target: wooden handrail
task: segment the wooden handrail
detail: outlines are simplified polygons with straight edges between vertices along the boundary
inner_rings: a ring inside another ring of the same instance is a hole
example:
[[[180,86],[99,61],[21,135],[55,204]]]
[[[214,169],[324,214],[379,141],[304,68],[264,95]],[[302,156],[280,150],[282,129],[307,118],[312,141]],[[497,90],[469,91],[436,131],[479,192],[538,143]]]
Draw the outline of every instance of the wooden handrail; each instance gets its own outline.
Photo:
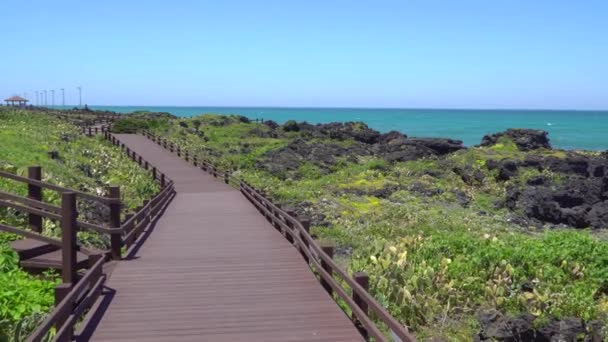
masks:
[[[263,208],[269,214],[273,212],[278,212],[284,220],[292,222],[299,232],[293,236],[301,243],[300,247],[303,248],[310,246],[321,260],[329,265],[332,270],[339,275],[342,280],[352,289],[352,291],[362,298],[374,312],[398,337],[404,341],[415,341],[414,337],[391,315],[364,289],[356,282],[324,252],[322,248],[312,237],[308,231],[302,226],[301,222],[290,215],[263,196],[257,190],[243,182],[242,186],[249,194],[248,198],[257,202],[261,205],[263,203],[269,206],[272,210]],[[281,225],[285,229],[292,229],[274,215],[268,215],[272,220]],[[331,283],[336,281],[332,279],[327,278],[324,280]],[[322,268],[317,267],[317,272],[322,273]]]
[[[80,197],[99,202],[108,204],[117,202],[115,200],[111,200],[107,198],[94,195],[84,192],[59,186],[52,184],[36,180],[29,178],[19,176],[15,174],[3,171],[0,171],[0,177],[9,179],[26,184],[33,185],[43,188],[59,192],[59,193],[66,192],[71,192],[75,193]]]
[[[89,298],[88,307],[93,303],[92,297],[100,295],[100,288],[106,276],[102,274],[102,269],[104,262],[104,258],[99,255],[97,256],[91,256],[95,262],[75,285],[70,284],[66,284],[69,291],[60,300],[56,300],[56,304],[54,309],[27,339],[28,342],[37,342],[42,340],[49,332],[54,325],[58,325],[55,340],[60,341],[71,339],[69,330],[73,330],[76,319],[69,319],[78,303],[79,300],[83,301]],[[85,311],[82,309],[80,315]]]
[[[60,207],[51,205],[43,202],[28,198],[12,194],[6,192],[0,191],[0,199],[3,199],[27,205],[38,209],[42,209],[49,212],[53,213],[58,214],[60,213],[61,209]]]
[[[367,312],[369,308],[402,342],[411,342],[416,341],[415,337],[409,333],[408,329],[400,323],[379,303],[374,299],[372,295],[337,264],[333,260],[310,234],[308,230],[300,221],[267,198],[256,189],[245,182],[233,176],[229,170],[221,170],[208,161],[197,159],[195,155],[189,154],[177,144],[162,139],[147,131],[142,131],[144,136],[172,152],[176,151],[185,152],[179,154],[193,156],[188,162],[194,162],[200,168],[217,177],[221,175],[225,182],[235,184],[241,191],[263,214],[272,224],[279,227],[284,233],[289,235],[289,240],[299,249],[303,256],[319,275],[321,280],[334,291],[348,306],[354,314],[353,320],[363,326],[361,330],[363,337],[370,336],[379,341],[385,341],[386,339]],[[336,281],[333,272],[352,290],[352,299],[346,292],[342,286]],[[331,269],[331,273],[326,269]]]

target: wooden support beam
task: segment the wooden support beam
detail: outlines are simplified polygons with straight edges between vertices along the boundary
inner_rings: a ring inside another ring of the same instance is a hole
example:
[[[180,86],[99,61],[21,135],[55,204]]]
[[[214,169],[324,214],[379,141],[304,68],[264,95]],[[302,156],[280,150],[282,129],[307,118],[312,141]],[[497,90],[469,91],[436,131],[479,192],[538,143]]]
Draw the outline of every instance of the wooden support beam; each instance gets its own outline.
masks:
[[[43,221],[42,216],[35,214],[30,213],[28,216],[28,221],[30,228],[34,231],[38,233],[42,232],[43,225]],[[39,185],[28,184],[28,198],[38,201],[42,201],[42,189]],[[28,178],[41,182],[42,176],[41,166],[33,166],[28,168]]]

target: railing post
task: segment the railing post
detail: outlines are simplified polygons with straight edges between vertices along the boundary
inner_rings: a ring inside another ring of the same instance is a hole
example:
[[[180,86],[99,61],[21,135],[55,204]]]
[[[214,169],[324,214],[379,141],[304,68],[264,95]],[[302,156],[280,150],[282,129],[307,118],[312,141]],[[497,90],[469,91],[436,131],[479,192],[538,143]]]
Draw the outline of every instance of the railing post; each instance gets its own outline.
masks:
[[[110,186],[109,189],[108,198],[112,199],[117,200],[117,202],[109,204],[110,212],[110,228],[114,228],[116,229],[120,228],[120,213],[121,209],[120,196],[120,188],[117,186]],[[111,236],[111,255],[112,259],[117,260],[121,259],[121,234],[112,233]]]
[[[149,165],[148,161],[144,161],[144,169],[147,170],[149,169]]]
[[[188,163],[189,159],[189,152],[187,151],[185,151],[185,159]]]
[[[294,226],[292,222],[287,218],[285,218],[285,222],[286,224],[289,228],[289,230],[285,231],[284,234],[285,238],[292,244],[293,244],[295,240],[293,236],[294,232]],[[296,212],[292,209],[285,209],[286,213],[289,217],[294,218],[296,217]]]
[[[143,163],[143,161],[141,155],[139,155],[138,158],[138,165],[140,165],[140,167]]]
[[[230,174],[227,172],[225,172],[224,176],[224,180],[225,184],[229,184],[229,180]]]
[[[333,245],[325,245],[321,246],[323,252],[331,259],[333,259],[334,253],[334,249]],[[329,277],[333,277],[333,271],[330,265],[322,259],[321,260],[321,265],[324,270],[331,276]],[[321,283],[322,285],[329,294],[331,296],[333,296],[333,290],[330,284],[321,277]]]
[[[28,216],[28,222],[32,230],[41,234],[43,225],[42,217],[38,215],[30,213]],[[40,186],[31,184],[28,184],[28,198],[38,201],[42,201],[42,190]],[[41,181],[41,166],[33,166],[28,168],[28,178],[37,181]]]
[[[198,163],[196,155],[194,156],[193,157],[193,165],[196,167],[198,167]]]
[[[181,157],[181,149],[180,145],[177,145],[177,156],[180,157]]]
[[[304,232],[300,232],[300,238],[305,246],[300,246],[300,251],[303,257],[307,263],[309,263],[309,259],[307,255],[305,254],[303,250],[305,249],[309,250],[309,243],[305,235],[309,235],[310,225],[310,220],[308,219],[301,219],[300,222],[304,230]]]
[[[150,223],[151,219],[151,210],[148,210],[151,208],[148,208],[148,209],[144,216],[142,220],[145,222],[142,229],[146,229],[144,228]],[[143,207],[146,207],[150,202],[150,200],[144,200],[143,203]],[[135,233],[135,239],[136,241],[138,237],[141,232],[142,231],[139,231]]]
[[[91,136],[92,136],[92,127],[89,126],[88,129],[88,135]]]
[[[125,244],[127,249],[130,248],[133,243],[135,239],[132,235],[131,238],[127,239],[125,242]],[[125,221],[127,221],[131,219],[134,215],[130,213],[125,215]],[[131,228],[130,230],[125,233],[129,234],[131,232],[133,228]],[[134,228],[137,223],[135,222],[134,222],[133,225]]]
[[[369,288],[369,279],[368,275],[364,272],[358,272],[353,275],[354,280],[367,292]],[[368,304],[353,290],[352,296],[353,300],[359,308],[363,311],[366,316],[368,315]],[[369,337],[367,331],[359,321],[364,317],[357,317],[353,314],[352,318],[360,332],[366,340]]]
[[[165,186],[165,177],[164,173],[161,173],[161,188],[164,188]]]
[[[55,306],[58,306],[61,301],[68,295],[71,289],[72,285],[71,283],[63,283],[56,286],[54,292],[55,302]],[[72,308],[71,304],[58,314],[57,320],[55,326],[57,333],[59,331],[71,313]],[[67,328],[64,334],[60,336],[55,336],[57,342],[63,342],[72,341],[73,337],[73,326]]]
[[[51,160],[55,160],[59,158],[59,154],[58,151],[49,151],[48,153],[49,157]]]
[[[156,167],[152,167],[152,177],[154,182],[156,182],[157,175],[157,171]]]
[[[77,224],[76,220],[77,216],[76,207],[76,193],[62,193],[61,227],[62,229],[62,279],[64,283],[74,283],[76,280],[76,271],[77,231]]]
[[[272,222],[276,229],[282,232],[282,226],[277,223],[278,222],[275,222],[280,220],[279,218],[280,214],[278,210],[275,210],[271,209],[272,213],[275,218]],[[276,203],[275,206],[276,208],[281,209],[281,204]]]

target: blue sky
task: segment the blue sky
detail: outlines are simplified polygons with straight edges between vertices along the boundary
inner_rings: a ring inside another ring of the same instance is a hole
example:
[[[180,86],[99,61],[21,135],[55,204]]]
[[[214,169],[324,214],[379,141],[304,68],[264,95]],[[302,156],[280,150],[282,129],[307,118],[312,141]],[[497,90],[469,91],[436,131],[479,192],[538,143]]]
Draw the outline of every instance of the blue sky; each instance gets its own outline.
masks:
[[[37,90],[66,88],[67,103],[77,103],[77,85],[83,85],[84,102],[91,104],[138,105],[299,106],[375,107],[608,109],[608,1],[488,1],[441,1],[437,0],[355,1],[230,1],[46,1],[2,0],[0,97]]]

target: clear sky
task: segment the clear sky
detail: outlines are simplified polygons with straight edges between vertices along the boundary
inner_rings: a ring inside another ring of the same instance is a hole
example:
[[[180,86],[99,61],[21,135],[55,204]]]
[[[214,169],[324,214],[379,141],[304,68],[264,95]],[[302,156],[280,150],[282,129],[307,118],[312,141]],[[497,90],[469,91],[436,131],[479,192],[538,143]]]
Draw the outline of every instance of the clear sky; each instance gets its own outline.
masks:
[[[482,0],[358,1],[354,0],[258,1],[155,1],[113,0],[93,1],[3,0],[0,15],[0,97],[27,92],[31,99],[35,90],[66,88],[67,103],[77,103],[77,85],[83,85],[84,102],[89,104],[138,105],[300,106],[375,107],[608,109],[608,0],[567,1],[553,0]]]

